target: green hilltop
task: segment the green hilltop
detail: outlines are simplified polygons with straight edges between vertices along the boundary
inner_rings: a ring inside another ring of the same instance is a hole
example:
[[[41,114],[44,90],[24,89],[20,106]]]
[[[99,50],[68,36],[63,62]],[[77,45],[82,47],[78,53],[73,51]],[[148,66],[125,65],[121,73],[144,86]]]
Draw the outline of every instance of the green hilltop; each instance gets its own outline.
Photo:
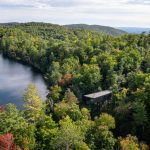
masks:
[[[65,27],[73,29],[84,29],[98,32],[103,33],[104,33],[115,36],[119,36],[128,33],[122,30],[106,26],[97,25],[93,25],[81,24],[73,24],[71,25],[65,25]]]

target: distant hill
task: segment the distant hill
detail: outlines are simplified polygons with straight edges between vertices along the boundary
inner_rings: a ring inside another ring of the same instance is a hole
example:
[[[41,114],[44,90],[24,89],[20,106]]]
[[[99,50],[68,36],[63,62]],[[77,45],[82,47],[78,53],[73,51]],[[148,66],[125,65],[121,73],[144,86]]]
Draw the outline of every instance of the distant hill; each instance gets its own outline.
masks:
[[[90,30],[93,31],[100,32],[115,36],[119,36],[125,34],[126,34],[126,32],[119,29],[114,28],[106,26],[97,25],[93,25],[81,24],[72,24],[70,25],[65,25],[65,27],[70,28],[77,29],[75,28],[80,29]]]
[[[0,26],[12,26],[20,24],[17,22],[10,22],[8,23],[0,23]]]
[[[146,32],[146,33],[150,32],[150,28],[145,28],[131,27],[121,27],[117,28],[120,29],[129,33],[137,34],[141,34],[142,32]]]
[[[69,39],[71,41],[75,40],[78,36],[79,37],[83,39],[87,39],[88,36],[97,38],[99,37],[106,36],[106,34],[89,30],[74,29],[68,28],[62,25],[53,24],[49,23],[37,22],[19,23],[13,22],[15,23],[11,22],[13,23],[0,23],[0,27],[5,29],[18,29],[23,31],[24,32],[29,33],[29,34],[37,37],[37,36],[43,39],[47,40],[51,39],[65,41],[67,39]]]

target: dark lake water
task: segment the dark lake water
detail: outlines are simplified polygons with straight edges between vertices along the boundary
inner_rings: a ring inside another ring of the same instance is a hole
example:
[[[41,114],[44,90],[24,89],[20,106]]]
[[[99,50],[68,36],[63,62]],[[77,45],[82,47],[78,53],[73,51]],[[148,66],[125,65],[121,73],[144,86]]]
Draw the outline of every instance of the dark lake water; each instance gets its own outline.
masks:
[[[23,94],[26,87],[27,89],[28,84],[31,83],[35,84],[38,89],[40,95],[43,100],[47,99],[46,98],[47,92],[48,94],[47,86],[41,74],[37,71],[31,67],[20,63],[7,58],[0,54],[0,104],[4,104],[11,103],[15,104],[18,107],[16,108],[22,109],[23,107]]]

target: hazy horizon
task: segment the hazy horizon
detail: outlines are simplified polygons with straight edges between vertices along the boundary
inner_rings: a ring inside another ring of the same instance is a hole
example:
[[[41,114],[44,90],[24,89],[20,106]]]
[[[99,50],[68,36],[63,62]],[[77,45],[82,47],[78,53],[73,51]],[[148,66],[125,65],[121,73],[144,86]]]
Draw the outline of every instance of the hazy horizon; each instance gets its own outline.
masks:
[[[90,24],[107,26],[116,27],[131,27],[150,28],[150,18],[149,20],[150,12],[150,0],[106,0],[108,1],[100,0],[54,0],[56,1],[48,0],[0,0],[0,23],[13,22],[43,22],[63,25],[66,24]]]

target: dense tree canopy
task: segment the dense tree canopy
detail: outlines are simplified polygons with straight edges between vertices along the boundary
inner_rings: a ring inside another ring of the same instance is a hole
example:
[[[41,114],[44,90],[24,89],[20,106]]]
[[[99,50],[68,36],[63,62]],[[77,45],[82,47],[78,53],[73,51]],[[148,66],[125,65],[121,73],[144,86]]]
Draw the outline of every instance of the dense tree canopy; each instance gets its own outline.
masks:
[[[24,94],[24,103],[25,109],[22,111],[17,110],[14,105],[8,105],[0,110],[0,136],[4,137],[8,134],[12,135],[14,139],[14,143],[22,149],[41,149],[39,150],[57,149],[98,150],[98,149],[107,150],[115,149],[128,150],[136,150],[141,149],[148,150],[148,145],[150,145],[150,81],[150,34],[130,35],[126,34],[118,37],[114,37],[107,35],[87,30],[75,29],[70,29],[62,26],[42,23],[27,23],[23,24],[17,24],[10,26],[0,26],[0,51],[6,56],[31,65],[39,70],[42,74],[49,86],[50,91],[47,97],[45,104],[41,99],[34,85],[29,85]],[[97,116],[91,115],[91,111],[95,111],[95,107],[91,110],[85,103],[84,95],[104,90],[110,89],[113,92],[111,100],[100,105],[100,112],[96,112]]]

